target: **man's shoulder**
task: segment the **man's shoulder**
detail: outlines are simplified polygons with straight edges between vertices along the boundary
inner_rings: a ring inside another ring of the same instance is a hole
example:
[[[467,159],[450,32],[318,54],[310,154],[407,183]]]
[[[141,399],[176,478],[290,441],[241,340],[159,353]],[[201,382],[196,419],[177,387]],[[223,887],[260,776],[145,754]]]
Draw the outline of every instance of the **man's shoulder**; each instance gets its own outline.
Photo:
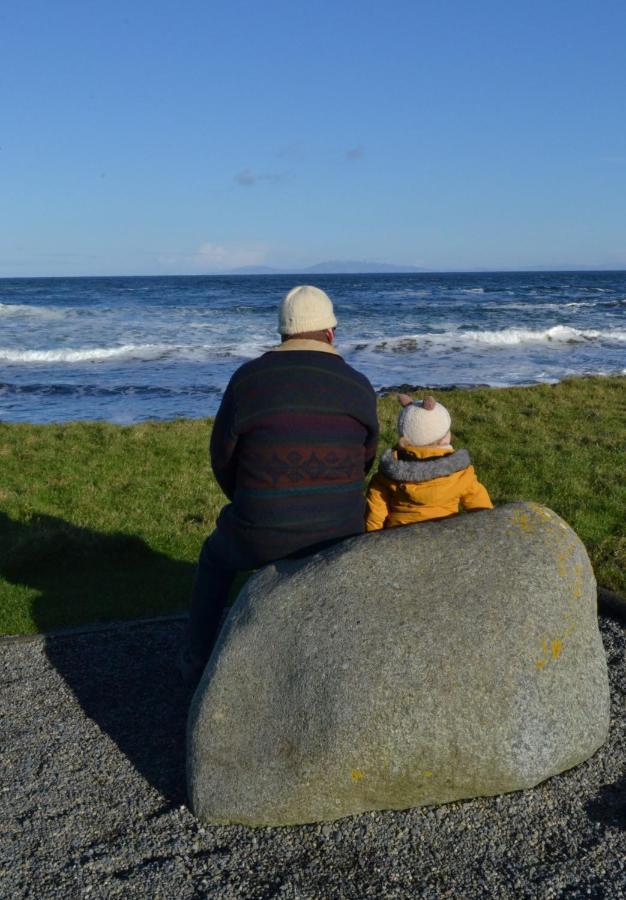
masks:
[[[254,359],[245,362],[236,370],[231,379],[232,387],[245,389],[252,379],[268,375],[274,369],[278,375],[280,370],[290,373],[291,377],[297,377],[298,370],[306,380],[327,377],[336,377],[344,384],[348,381],[361,390],[368,392],[375,399],[375,392],[367,377],[346,362],[340,354],[306,350],[289,352],[279,352],[269,351]]]
[[[290,352],[269,352],[259,359],[267,359],[267,364],[271,365],[275,359],[280,358],[282,364],[288,367],[318,368],[322,371],[329,371],[352,377],[365,386],[371,387],[370,383],[366,376],[349,364],[339,352],[325,352],[307,349]]]
[[[234,372],[230,379],[231,386],[236,386],[238,382],[246,380],[249,376],[253,376],[261,370],[267,367],[268,358],[272,355],[269,351],[260,356],[246,361],[239,366]]]
[[[368,378],[361,372],[343,360],[345,366],[351,375],[353,377],[362,384],[362,386],[368,388],[375,395],[374,389],[371,384]]]

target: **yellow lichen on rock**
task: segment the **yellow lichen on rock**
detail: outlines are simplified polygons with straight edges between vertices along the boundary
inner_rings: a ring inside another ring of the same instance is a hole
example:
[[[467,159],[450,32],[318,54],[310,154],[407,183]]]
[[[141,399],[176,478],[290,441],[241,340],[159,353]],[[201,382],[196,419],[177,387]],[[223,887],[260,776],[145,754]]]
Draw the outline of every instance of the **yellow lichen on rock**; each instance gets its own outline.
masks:
[[[552,639],[544,638],[541,642],[541,655],[535,660],[535,667],[539,670],[543,670],[549,662],[558,660],[561,656],[563,648],[564,639],[557,637]]]
[[[511,520],[511,525],[526,533],[531,533],[535,531],[535,524],[531,516],[523,510],[515,510]]]
[[[535,514],[545,519],[553,519],[553,513],[548,509],[533,501],[529,501],[528,505],[532,510]]]
[[[544,670],[550,662],[555,662],[561,658],[566,640],[572,637],[577,630],[580,613],[579,603],[585,595],[586,569],[580,555],[580,545],[575,535],[567,525],[552,511],[532,501],[524,504],[523,508],[514,510],[509,521],[509,528],[521,531],[523,534],[534,535],[542,541],[554,563],[557,576],[564,581],[564,610],[562,626],[554,637],[546,637],[541,642],[541,650],[534,663],[537,670]]]

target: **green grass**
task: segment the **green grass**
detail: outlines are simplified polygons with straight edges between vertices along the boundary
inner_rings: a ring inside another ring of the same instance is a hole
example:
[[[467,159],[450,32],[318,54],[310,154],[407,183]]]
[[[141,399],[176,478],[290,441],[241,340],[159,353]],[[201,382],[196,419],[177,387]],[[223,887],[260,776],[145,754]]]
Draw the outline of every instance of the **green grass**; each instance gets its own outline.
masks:
[[[0,633],[25,633],[88,622],[159,614],[186,609],[196,555],[224,500],[211,475],[207,457],[210,421],[179,421],[123,427],[97,423],[44,426],[0,424]],[[455,446],[469,448],[479,476],[497,504],[519,499],[535,500],[552,508],[573,526],[587,546],[600,585],[626,595],[626,378],[571,379],[558,385],[499,390],[445,391],[438,395],[451,411]],[[394,443],[397,402],[385,397],[378,406],[382,429],[381,450]]]

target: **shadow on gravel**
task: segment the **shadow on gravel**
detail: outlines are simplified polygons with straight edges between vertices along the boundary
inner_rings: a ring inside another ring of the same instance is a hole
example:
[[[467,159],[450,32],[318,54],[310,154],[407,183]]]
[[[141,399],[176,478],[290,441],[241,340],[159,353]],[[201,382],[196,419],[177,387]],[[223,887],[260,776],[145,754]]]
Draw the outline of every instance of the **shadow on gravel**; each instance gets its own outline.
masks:
[[[174,665],[182,634],[183,620],[162,623],[118,625],[81,634],[50,636],[45,641],[45,654],[71,690],[87,716],[109,736],[136,769],[173,806],[185,801],[185,732],[187,712],[192,692],[183,685]],[[160,603],[152,604],[152,597],[162,598],[164,612],[185,602],[191,587],[194,565],[171,559],[152,550],[139,538],[122,534],[108,535],[81,528],[51,516],[34,516],[29,524],[15,522],[0,512],[0,575],[10,582],[36,589],[40,593],[35,602],[34,617],[40,631],[60,621],[72,623],[158,613]]]
[[[46,655],[75,695],[83,710],[113,741],[134,767],[163,797],[170,808],[186,801],[185,762],[185,734],[187,714],[192,692],[182,684],[174,663],[182,632],[182,622],[172,622],[140,626],[133,626],[71,637],[52,637],[46,640]]]
[[[587,813],[591,819],[604,825],[616,827],[626,830],[626,774],[618,781],[603,787],[593,799],[586,806]]]

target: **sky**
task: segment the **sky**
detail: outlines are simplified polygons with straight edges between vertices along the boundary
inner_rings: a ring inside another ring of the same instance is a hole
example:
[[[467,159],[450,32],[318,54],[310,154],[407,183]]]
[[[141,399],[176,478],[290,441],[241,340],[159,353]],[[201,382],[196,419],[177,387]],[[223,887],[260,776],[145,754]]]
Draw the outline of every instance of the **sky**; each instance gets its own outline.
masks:
[[[418,266],[430,271],[543,267],[626,268],[626,4],[621,0],[529,0],[513,3],[454,0],[331,0],[303,4],[285,0],[106,1],[3,0],[0,10],[0,276],[151,274],[202,274],[250,265],[297,268],[328,260],[364,260]]]

